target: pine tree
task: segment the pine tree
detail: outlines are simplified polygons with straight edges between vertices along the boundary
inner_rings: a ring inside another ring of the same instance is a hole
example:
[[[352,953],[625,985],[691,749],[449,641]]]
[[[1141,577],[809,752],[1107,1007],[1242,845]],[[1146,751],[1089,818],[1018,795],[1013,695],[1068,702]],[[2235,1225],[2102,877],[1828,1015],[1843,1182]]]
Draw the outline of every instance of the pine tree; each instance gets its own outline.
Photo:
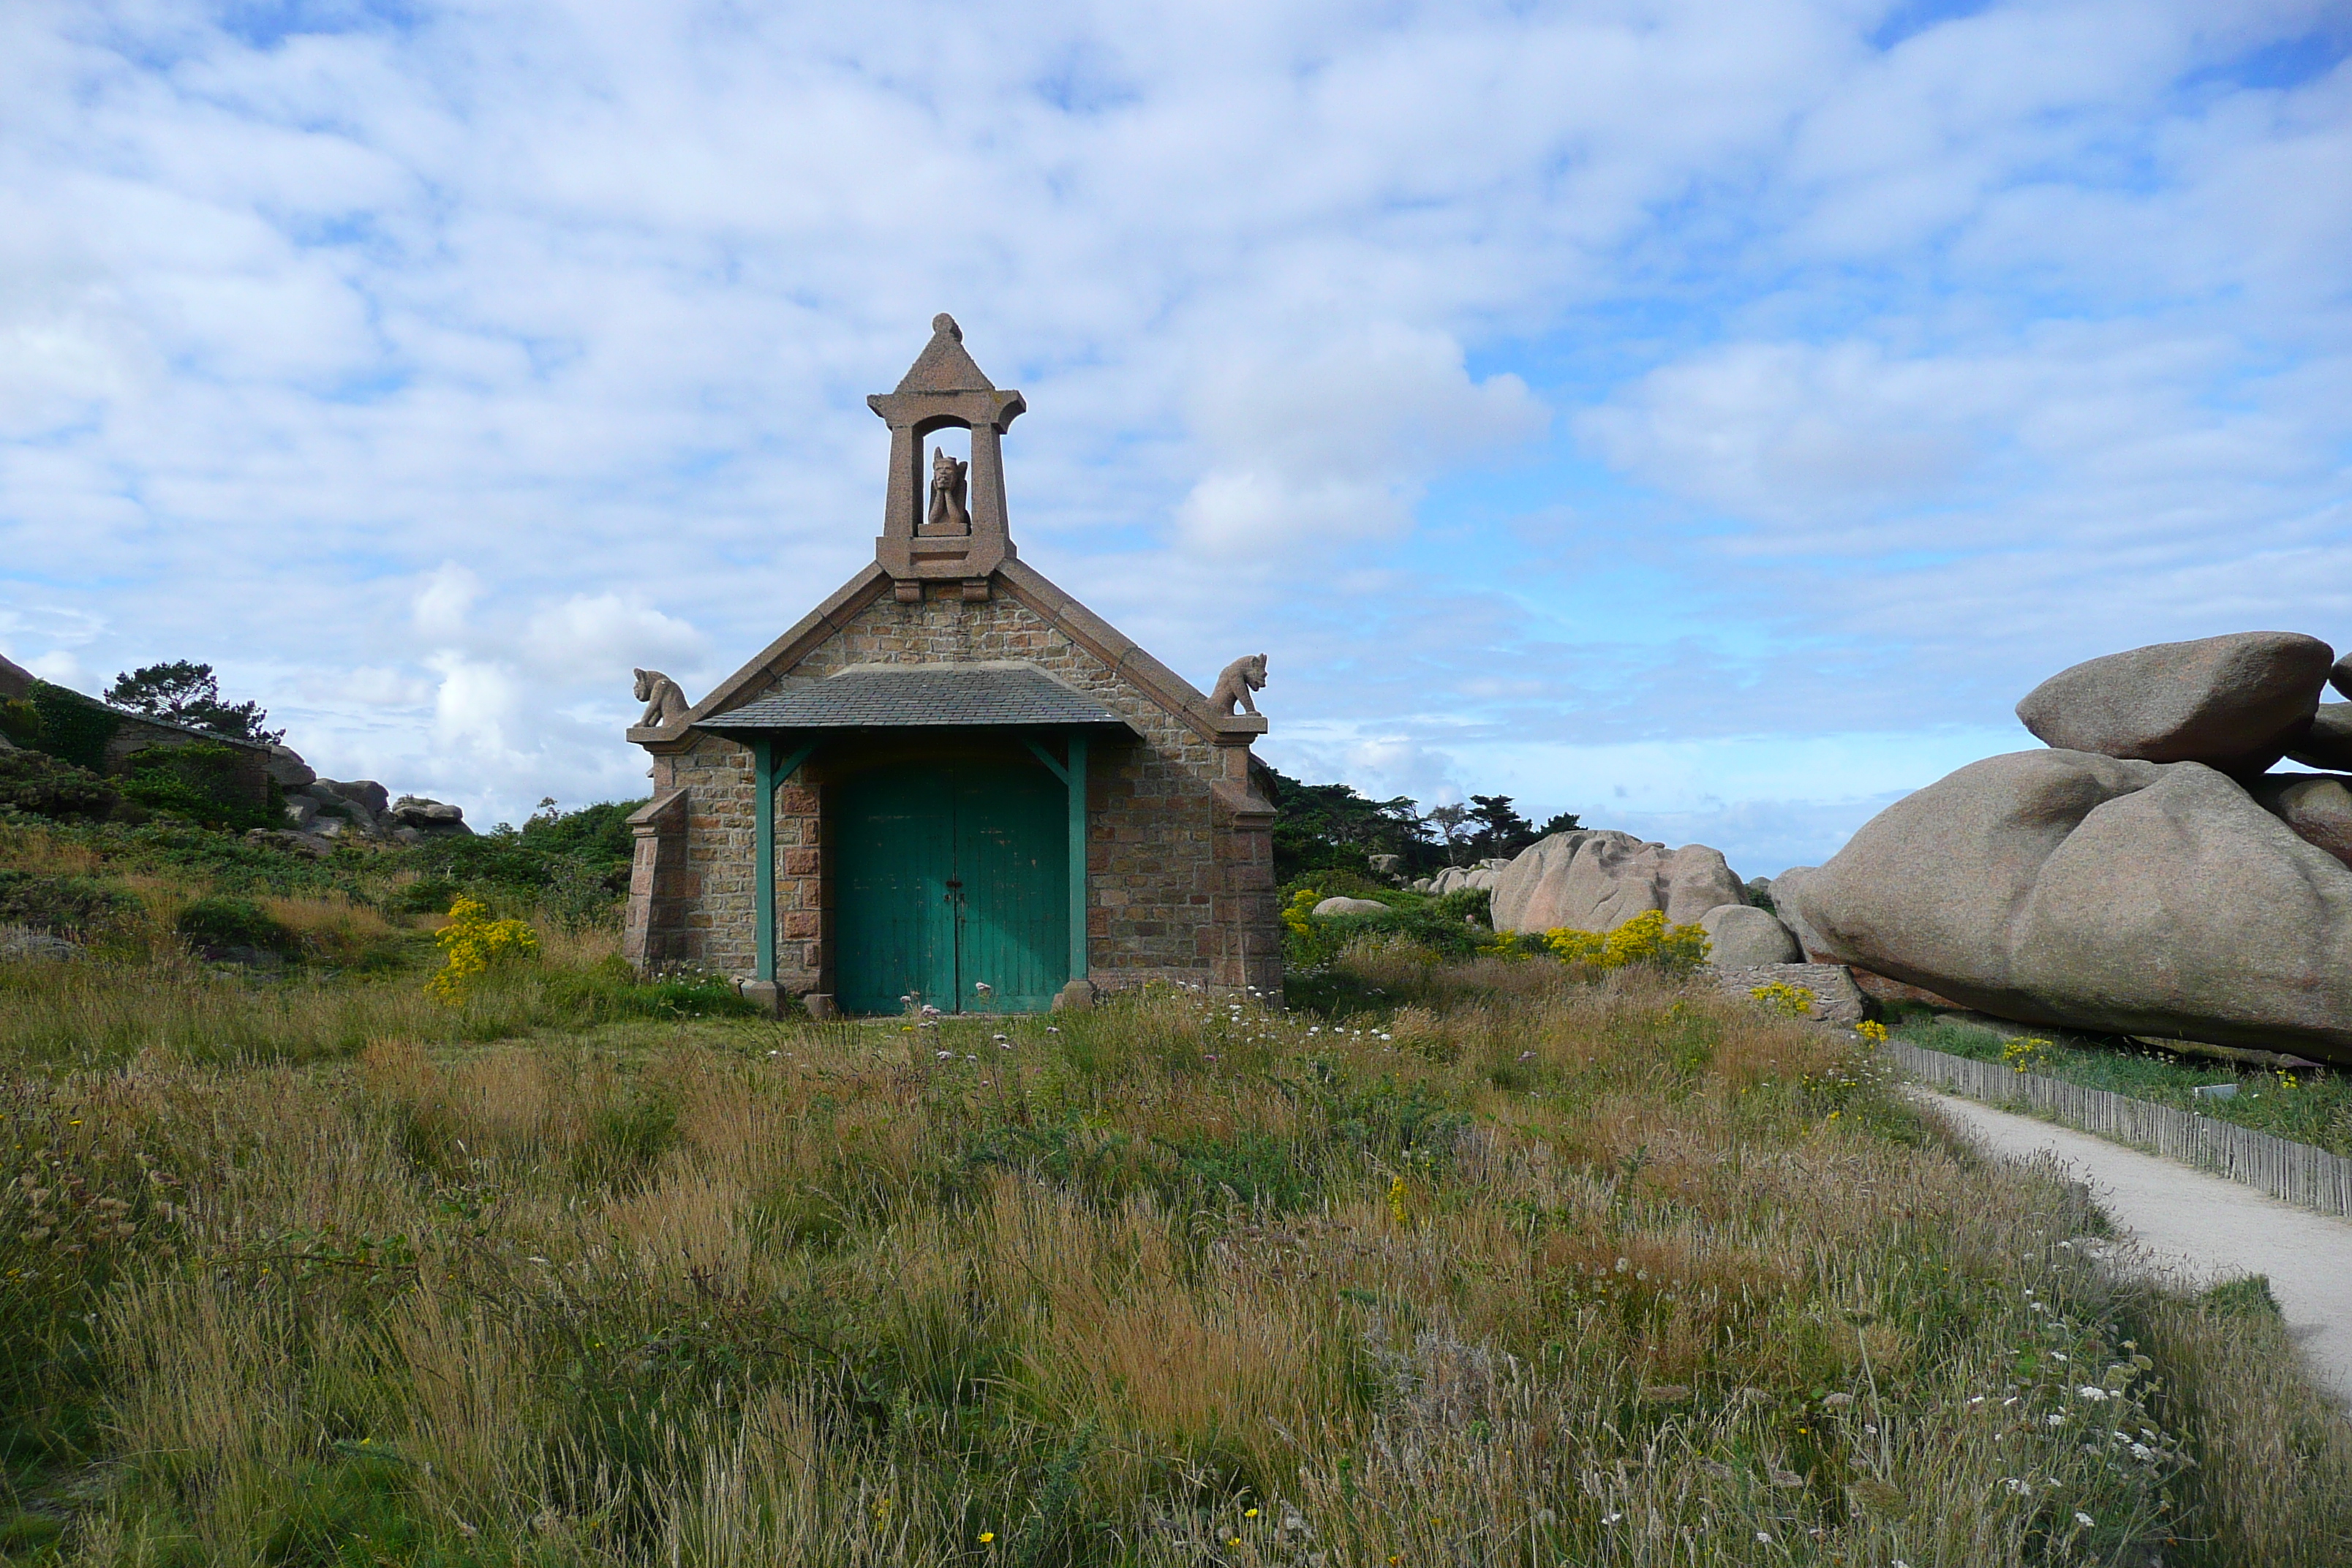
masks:
[[[181,660],[144,667],[118,676],[104,694],[106,703],[127,711],[241,740],[274,743],[282,741],[285,731],[266,729],[267,712],[255,701],[228,704],[221,700],[216,677],[211,665]]]

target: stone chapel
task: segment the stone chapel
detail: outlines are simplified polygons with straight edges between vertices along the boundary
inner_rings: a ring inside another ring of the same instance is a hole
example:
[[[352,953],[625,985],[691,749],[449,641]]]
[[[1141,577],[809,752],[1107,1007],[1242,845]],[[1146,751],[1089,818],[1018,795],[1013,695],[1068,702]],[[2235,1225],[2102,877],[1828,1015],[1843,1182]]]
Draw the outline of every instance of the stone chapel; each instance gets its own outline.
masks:
[[[1017,557],[1007,525],[1002,438],[1026,404],[983,375],[947,315],[895,391],[867,400],[891,432],[883,528],[874,561],[691,708],[665,676],[639,672],[646,718],[627,737],[652,754],[653,800],[631,819],[636,844],[625,929],[627,957],[646,973],[685,964],[720,971],[770,1007],[799,1003],[815,1016],[896,1014],[924,1004],[948,1013],[1036,1011],[1155,979],[1220,989],[1279,991],[1282,952],[1272,872],[1272,806],[1250,746],[1267,728],[1250,700],[1264,662],[1237,661],[1212,700]],[[924,443],[949,426],[971,432],[968,465]]]

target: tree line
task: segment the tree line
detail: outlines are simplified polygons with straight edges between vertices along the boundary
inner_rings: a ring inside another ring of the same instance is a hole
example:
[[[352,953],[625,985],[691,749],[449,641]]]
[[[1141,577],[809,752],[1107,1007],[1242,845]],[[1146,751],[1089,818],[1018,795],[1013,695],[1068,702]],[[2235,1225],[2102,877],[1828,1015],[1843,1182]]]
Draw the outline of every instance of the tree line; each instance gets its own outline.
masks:
[[[1374,801],[1346,784],[1308,784],[1268,768],[1264,774],[1278,813],[1273,833],[1276,879],[1284,882],[1307,872],[1336,868],[1367,873],[1373,855],[1396,855],[1407,876],[1424,876],[1443,868],[1513,856],[1544,837],[1579,827],[1578,814],[1561,812],[1537,825],[1525,816],[1509,795],[1472,795],[1466,803],[1434,805],[1425,810],[1408,795]]]

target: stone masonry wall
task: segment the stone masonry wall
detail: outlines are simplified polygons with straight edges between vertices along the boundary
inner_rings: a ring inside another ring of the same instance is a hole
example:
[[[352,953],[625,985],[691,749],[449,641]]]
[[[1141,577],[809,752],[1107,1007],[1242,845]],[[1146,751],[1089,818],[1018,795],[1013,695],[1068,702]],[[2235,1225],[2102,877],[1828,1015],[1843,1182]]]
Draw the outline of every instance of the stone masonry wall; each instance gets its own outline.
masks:
[[[1088,924],[1090,971],[1098,983],[1123,986],[1156,977],[1192,984],[1279,985],[1279,945],[1272,882],[1270,835],[1261,826],[1238,826],[1215,788],[1229,763],[1217,748],[1118,677],[1109,666],[1001,590],[987,602],[967,602],[948,584],[914,605],[882,595],[802,660],[794,676],[820,676],[851,665],[1021,661],[1036,665],[1122,715],[1143,738],[1094,748],[1089,768]],[[656,785],[690,790],[686,857],[700,889],[675,951],[739,978],[754,973],[751,758],[746,748],[707,735],[656,763]],[[802,784],[779,790],[777,820],[778,984],[785,993],[828,989],[820,790]]]
[[[656,760],[656,788],[682,788],[688,792],[683,871],[677,881],[685,910],[681,930],[651,937],[647,951],[675,954],[675,961],[744,978],[756,973],[754,769],[750,748],[703,733],[681,752]],[[818,795],[804,784],[787,784],[777,791],[776,839],[778,943],[777,975],[780,987],[798,993],[818,989],[821,967]]]

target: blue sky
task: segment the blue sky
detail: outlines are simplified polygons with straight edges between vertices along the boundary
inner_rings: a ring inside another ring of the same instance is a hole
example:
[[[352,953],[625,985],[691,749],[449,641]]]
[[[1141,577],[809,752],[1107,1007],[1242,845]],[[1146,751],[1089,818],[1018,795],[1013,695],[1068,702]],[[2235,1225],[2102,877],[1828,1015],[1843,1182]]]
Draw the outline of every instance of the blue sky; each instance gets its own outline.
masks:
[[[1239,652],[1271,654],[1269,761],[1383,795],[1508,791],[1530,809],[1724,848],[1744,875],[1822,859],[1883,804],[1978,756],[2030,743],[2009,710],[2042,677],[2088,655],[2157,640],[2276,626],[2352,646],[2352,13],[2340,4],[1781,4],[1011,5],[17,3],[0,9],[0,652],[88,690],[139,662],[208,658],[236,695],[260,698],[321,771],[458,800],[478,821],[638,792],[645,761],[621,742],[632,665],[665,668],[698,696],[871,555],[885,437],[862,398],[891,385],[947,309],[983,367],[1030,401],[1006,447],[1012,520],[1023,553],[1203,686]]]

